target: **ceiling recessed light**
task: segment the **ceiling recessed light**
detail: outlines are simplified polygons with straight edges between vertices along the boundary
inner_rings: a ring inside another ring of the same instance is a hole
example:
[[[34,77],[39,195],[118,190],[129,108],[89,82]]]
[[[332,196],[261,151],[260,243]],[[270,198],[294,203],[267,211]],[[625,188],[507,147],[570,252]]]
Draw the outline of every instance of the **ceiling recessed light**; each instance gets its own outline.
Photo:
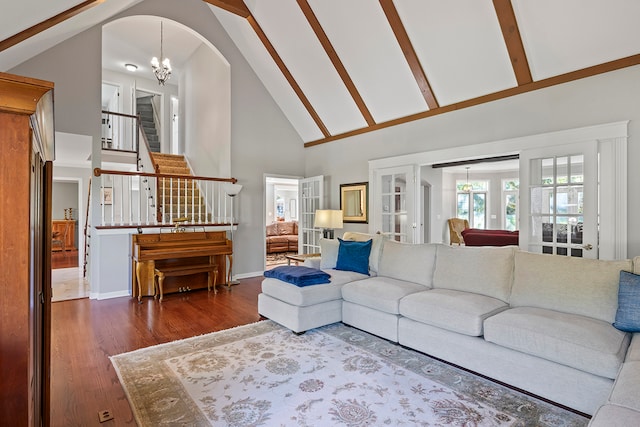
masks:
[[[126,65],[125,63],[125,67],[128,71],[132,72],[134,72],[136,71],[138,67],[137,66],[133,64],[127,63]]]

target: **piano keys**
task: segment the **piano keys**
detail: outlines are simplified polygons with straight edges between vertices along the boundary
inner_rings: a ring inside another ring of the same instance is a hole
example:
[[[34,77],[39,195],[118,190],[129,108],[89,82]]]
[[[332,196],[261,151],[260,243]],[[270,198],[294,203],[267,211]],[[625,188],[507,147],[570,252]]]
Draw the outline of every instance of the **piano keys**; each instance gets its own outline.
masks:
[[[195,232],[144,234],[132,234],[132,297],[154,296],[154,270],[156,265],[160,267],[196,265],[206,263],[214,264],[218,266],[217,284],[230,283],[230,279],[226,272],[231,271],[232,259],[232,242],[226,238],[226,231],[215,231],[211,232]],[[178,292],[187,288],[191,290],[207,288],[207,273],[202,274],[176,277],[166,277],[164,284],[164,293]],[[227,260],[230,266],[227,270]]]

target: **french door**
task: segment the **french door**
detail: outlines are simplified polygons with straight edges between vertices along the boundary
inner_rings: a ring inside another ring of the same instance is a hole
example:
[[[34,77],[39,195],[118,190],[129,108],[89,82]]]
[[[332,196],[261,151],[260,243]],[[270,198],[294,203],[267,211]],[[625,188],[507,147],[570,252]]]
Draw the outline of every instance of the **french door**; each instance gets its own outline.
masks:
[[[374,202],[373,211],[373,225],[375,232],[380,231],[390,239],[400,242],[413,243],[418,241],[415,205],[416,195],[416,176],[415,165],[374,170],[375,182],[373,198]]]
[[[316,176],[314,177],[300,179],[298,189],[299,193],[298,197],[300,209],[299,210],[299,221],[298,226],[299,240],[299,253],[305,254],[310,253],[320,253],[320,245],[319,241],[321,234],[318,230],[314,228],[315,212],[319,209],[323,209],[324,203],[324,181],[323,176]]]
[[[526,251],[574,257],[598,258],[598,179],[597,140],[586,142],[523,151],[520,155],[520,206],[521,210],[520,233],[520,247]]]

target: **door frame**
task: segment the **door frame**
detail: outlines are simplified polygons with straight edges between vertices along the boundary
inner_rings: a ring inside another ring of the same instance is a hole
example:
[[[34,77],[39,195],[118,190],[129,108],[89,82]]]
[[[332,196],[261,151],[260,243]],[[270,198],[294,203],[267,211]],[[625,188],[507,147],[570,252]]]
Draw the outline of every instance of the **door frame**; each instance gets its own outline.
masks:
[[[476,144],[443,149],[373,160],[369,161],[369,181],[374,182],[376,169],[407,165],[428,166],[433,164],[512,154],[518,154],[522,151],[533,147],[537,148],[552,147],[557,145],[594,140],[598,142],[598,149],[600,173],[600,230],[599,255],[600,259],[625,259],[627,255],[627,168],[628,121],[623,121],[532,135]],[[446,218],[442,218],[442,197],[436,197],[432,195],[431,242],[440,242],[441,233],[436,231],[443,229]],[[370,215],[378,215],[379,212],[372,211]],[[380,196],[372,192],[371,197]],[[417,182],[421,181],[418,175]]]
[[[78,238],[78,264],[79,268],[83,268],[84,258],[85,243],[84,228],[86,220],[85,213],[84,203],[86,203],[86,199],[83,200],[84,196],[83,187],[83,178],[73,177],[56,176],[52,178],[52,190],[54,183],[73,183],[77,185],[78,206],[77,211],[77,222],[76,231]]]
[[[263,173],[263,191],[262,214],[262,243],[263,241],[262,247],[263,257],[262,257],[264,265],[263,266],[263,270],[267,269],[266,268],[266,227],[267,225],[265,220],[267,211],[267,178],[276,178],[296,180],[298,181],[298,188],[299,186],[299,181],[304,178],[303,176],[291,175],[276,174],[270,173]],[[299,201],[298,203],[298,211],[299,209]]]

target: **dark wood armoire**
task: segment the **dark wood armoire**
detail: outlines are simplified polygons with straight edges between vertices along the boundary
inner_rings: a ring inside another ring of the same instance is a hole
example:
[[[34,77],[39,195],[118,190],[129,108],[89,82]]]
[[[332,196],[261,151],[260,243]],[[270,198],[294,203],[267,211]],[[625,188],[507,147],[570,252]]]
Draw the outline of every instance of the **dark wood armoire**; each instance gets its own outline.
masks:
[[[51,193],[53,149],[53,83],[1,73],[0,74],[0,424],[15,426],[49,426],[49,401],[51,274]]]

